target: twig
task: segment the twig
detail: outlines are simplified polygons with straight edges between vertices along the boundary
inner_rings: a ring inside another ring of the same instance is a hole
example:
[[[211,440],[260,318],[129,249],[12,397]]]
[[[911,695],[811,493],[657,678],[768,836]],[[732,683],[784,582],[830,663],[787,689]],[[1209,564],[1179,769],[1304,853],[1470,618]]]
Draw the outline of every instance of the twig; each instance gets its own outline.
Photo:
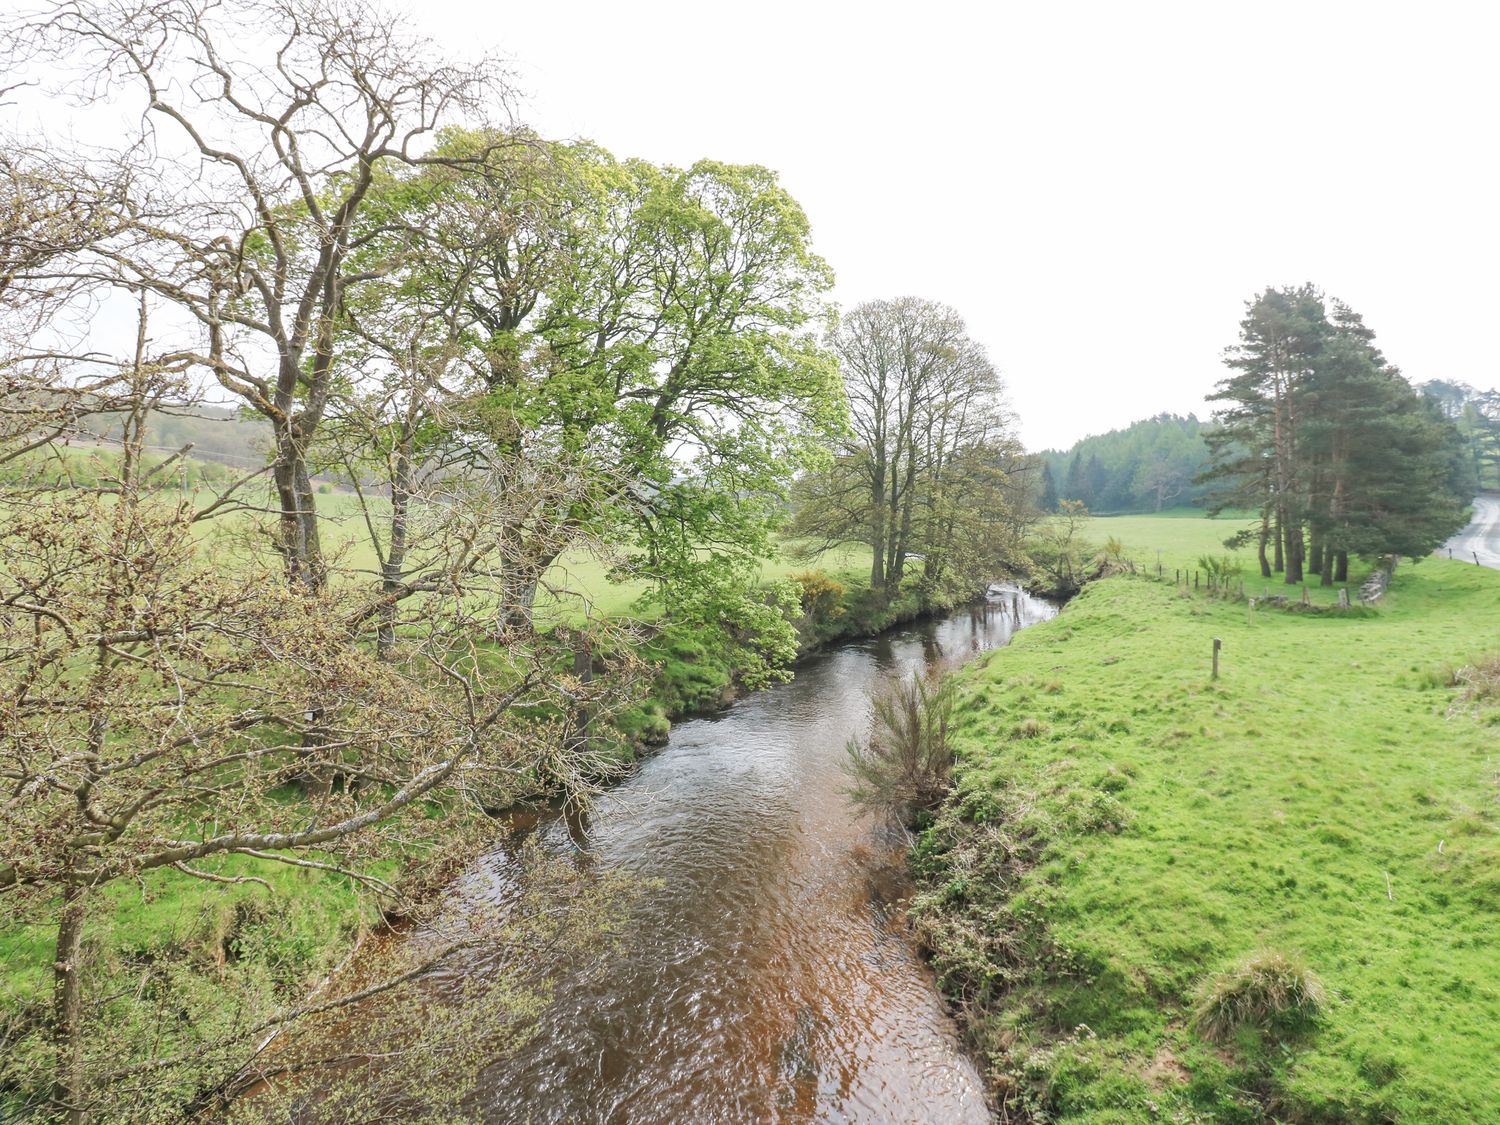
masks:
[[[247,875],[233,876],[225,876],[191,867],[184,862],[178,862],[171,865],[175,868],[195,878],[217,883],[228,884],[257,883],[268,890],[272,889],[270,883],[261,878]]]

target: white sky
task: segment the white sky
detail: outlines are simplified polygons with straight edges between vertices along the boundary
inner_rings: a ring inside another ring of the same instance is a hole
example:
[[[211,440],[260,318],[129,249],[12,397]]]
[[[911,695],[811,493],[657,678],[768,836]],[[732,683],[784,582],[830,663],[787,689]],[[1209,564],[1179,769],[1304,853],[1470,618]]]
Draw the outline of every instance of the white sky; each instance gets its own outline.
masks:
[[[1055,446],[1165,410],[1202,412],[1246,299],[1264,285],[1313,281],[1362,311],[1389,357],[1416,381],[1439,377],[1496,386],[1491,330],[1500,301],[1496,132],[1500,8],[1493,4],[1280,2],[876,3],[557,0],[521,4],[451,0],[406,1],[428,34],[466,54],[493,48],[513,58],[526,98],[520,117],[550,136],[589,136],[618,154],[683,164],[702,156],[773,166],[813,220],[817,248],[837,270],[839,302],[915,293],[956,305],[1005,376],[1029,446]]]

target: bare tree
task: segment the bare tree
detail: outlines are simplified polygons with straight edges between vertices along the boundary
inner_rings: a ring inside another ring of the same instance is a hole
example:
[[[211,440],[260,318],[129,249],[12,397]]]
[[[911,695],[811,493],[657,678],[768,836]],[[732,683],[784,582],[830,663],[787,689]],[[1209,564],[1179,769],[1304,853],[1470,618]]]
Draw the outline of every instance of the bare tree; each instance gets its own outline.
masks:
[[[79,257],[119,232],[128,221],[128,180],[118,168],[97,168],[17,143],[0,148],[0,464],[13,462],[77,432],[82,418],[120,409],[125,388],[119,364],[89,350],[90,342],[62,327],[96,301],[103,286],[78,270]]]
[[[315,588],[326,579],[309,468],[310,452],[333,390],[339,318],[358,286],[394,268],[396,258],[420,244],[420,231],[400,240],[365,217],[372,187],[387,168],[426,162],[432,136],[441,126],[495,108],[504,92],[493,65],[440,62],[436,50],[397,20],[358,0],[333,6],[309,0],[115,0],[109,3],[66,0],[12,34],[12,58],[23,43],[88,66],[87,80],[70,87],[94,100],[112,99],[121,83],[142,99],[144,136],[130,148],[137,175],[166,206],[142,208],[126,234],[99,249],[126,282],[167,300],[190,316],[200,329],[199,343],[168,358],[197,365],[270,422],[274,436],[273,476],[280,522],[279,544],[289,576]],[[383,237],[393,259],[354,263],[365,240]]]
[[[131,390],[119,479],[112,489],[44,492],[18,487],[0,493],[0,837],[0,906],[51,918],[57,935],[49,1032],[54,1048],[53,1110],[70,1122],[89,1120],[123,1062],[96,1043],[85,984],[84,935],[94,912],[109,910],[108,885],[165,871],[218,883],[256,879],[218,867],[226,856],[338,872],[384,895],[399,893],[367,868],[397,844],[391,826],[402,820],[405,843],[457,833],[471,804],[495,805],[549,783],[583,789],[594,766],[576,726],[608,710],[622,677],[560,674],[564,657],[546,637],[502,636],[497,651],[480,646],[503,615],[489,562],[511,548],[503,532],[518,519],[504,506],[559,501],[574,484],[565,477],[532,477],[522,489],[477,475],[453,480],[422,515],[430,567],[391,616],[386,593],[361,587],[289,588],[277,573],[204,550],[192,498],[151,493],[140,449],[144,420],[152,403],[174,392],[176,377],[139,351],[121,374]],[[391,631],[379,656],[371,642],[376,622]],[[309,800],[287,801],[276,793],[301,783]]]
[[[853,435],[830,471],[810,474],[801,484],[795,530],[824,543],[865,542],[872,548],[871,588],[888,600],[899,594],[909,558],[922,556],[924,581],[934,588],[961,576],[955,564],[961,556],[977,564],[984,551],[971,549],[982,542],[991,546],[986,563],[991,577],[1016,551],[1010,521],[997,519],[976,541],[974,517],[984,508],[995,518],[1013,513],[1019,497],[1009,482],[1021,463],[1001,405],[999,376],[954,309],[917,297],[861,304],[844,320],[834,341],[851,407]]]

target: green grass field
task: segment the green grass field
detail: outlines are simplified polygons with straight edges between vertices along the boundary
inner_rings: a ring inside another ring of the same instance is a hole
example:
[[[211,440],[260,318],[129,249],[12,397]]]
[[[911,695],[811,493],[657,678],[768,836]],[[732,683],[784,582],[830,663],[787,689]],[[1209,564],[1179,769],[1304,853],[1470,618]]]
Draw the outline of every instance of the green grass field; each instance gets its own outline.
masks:
[[[1149,515],[1108,516],[1090,518],[1084,535],[1101,547],[1109,536],[1119,540],[1125,546],[1125,557],[1133,561],[1140,570],[1155,574],[1158,562],[1169,579],[1179,567],[1185,573],[1198,569],[1200,558],[1205,555],[1221,558],[1227,556],[1242,569],[1235,586],[1242,578],[1247,596],[1288,595],[1300,599],[1301,587],[1288,587],[1279,575],[1267,580],[1260,576],[1255,548],[1227,549],[1223,542],[1242,528],[1257,526],[1253,515],[1226,515],[1209,520],[1200,509],[1182,509]],[[1321,588],[1315,576],[1308,585],[1310,602],[1321,605],[1337,604],[1338,587]],[[1368,566],[1351,558],[1350,595],[1355,596],[1359,583],[1368,573]]]
[[[1243,606],[1180,593],[1170,585],[1122,576],[1090,587],[1055,620],[1031,629],[966,672],[958,772],[967,815],[940,823],[916,853],[925,891],[916,913],[930,929],[949,988],[966,992],[977,1041],[1056,1122],[1500,1122],[1500,755],[1494,716],[1453,713],[1452,670],[1500,645],[1500,573],[1434,559],[1401,568],[1382,608],[1362,615],[1311,615],[1262,610],[1250,624]],[[1328,1004],[1315,1025],[1294,1035],[1243,1031],[1229,1042],[1207,1042],[1187,1018],[1206,981],[1261,949],[1299,956],[1326,985]],[[1222,679],[1209,680],[1211,638],[1224,640]],[[1167,549],[1186,550],[1201,530],[1184,521]],[[1131,518],[1134,528],[1156,533],[1171,520]]]
[[[549,572],[543,584],[551,589],[539,591],[537,605],[540,619],[554,614],[567,623],[576,623],[588,615],[618,619],[629,616],[655,617],[660,608],[641,604],[651,588],[647,581],[613,582],[608,579],[609,562],[581,549],[563,556]],[[317,496],[318,509],[323,519],[324,548],[332,558],[334,567],[346,574],[374,578],[378,573],[378,558],[371,543],[358,498],[351,493],[329,492]],[[806,569],[822,570],[845,584],[861,584],[869,578],[869,549],[858,545],[840,547],[805,558],[797,541],[785,540],[781,554],[762,565],[760,578],[769,582]],[[232,537],[242,533],[249,516],[231,515],[204,523],[204,536],[220,534]],[[380,500],[371,500],[371,512],[380,512]]]

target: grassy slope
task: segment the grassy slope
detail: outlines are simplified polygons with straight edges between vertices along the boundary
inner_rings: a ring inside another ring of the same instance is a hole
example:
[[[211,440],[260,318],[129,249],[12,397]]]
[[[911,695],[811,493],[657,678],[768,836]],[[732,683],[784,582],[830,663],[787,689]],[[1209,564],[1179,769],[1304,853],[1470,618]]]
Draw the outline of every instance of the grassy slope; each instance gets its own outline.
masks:
[[[1262,1120],[1262,1106],[1294,1121],[1500,1121],[1500,789],[1494,727],[1465,715],[1448,717],[1453,694],[1442,671],[1494,647],[1500,628],[1500,573],[1436,559],[1400,569],[1387,603],[1376,615],[1325,617],[1263,611],[1248,625],[1244,607],[1179,594],[1168,584],[1121,577],[1091,587],[1055,621],[1028,631],[970,672],[961,739],[961,785],[971,809],[1014,820],[1046,840],[1014,898],[959,885],[939,829],[918,852],[939,917],[1002,918],[1025,929],[1029,963],[978,1014],[980,1040],[996,1050],[1011,1040],[1011,1068],[1032,1049],[1027,1081],[1061,1121]],[[1246,1033],[1228,1050],[1213,1050],[1184,1025],[1199,982],[1263,947],[1299,954],[1321,976],[1333,1001],[1315,1032],[1284,1047]],[[1206,675],[1212,636],[1224,639],[1224,672],[1216,685]]]

